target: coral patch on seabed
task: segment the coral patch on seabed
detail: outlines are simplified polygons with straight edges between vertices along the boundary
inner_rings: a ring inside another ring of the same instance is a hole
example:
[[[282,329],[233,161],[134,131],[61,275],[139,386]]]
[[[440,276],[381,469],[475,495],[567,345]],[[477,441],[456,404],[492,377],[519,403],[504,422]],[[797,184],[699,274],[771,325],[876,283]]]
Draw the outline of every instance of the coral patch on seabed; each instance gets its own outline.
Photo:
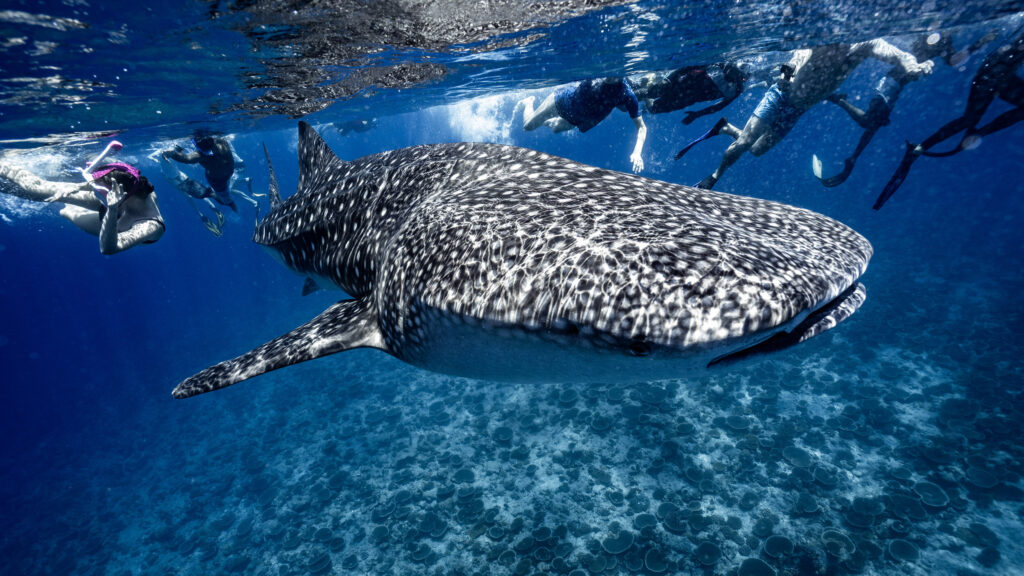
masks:
[[[39,493],[10,501],[13,508],[48,519],[54,541],[41,541],[26,521],[8,525],[2,547],[11,573],[166,574],[246,573],[260,576],[302,574],[780,574],[1016,574],[1024,563],[1022,405],[1005,396],[1019,381],[1018,367],[996,362],[968,369],[954,348],[933,348],[922,334],[906,335],[903,348],[857,346],[878,328],[867,318],[821,346],[687,379],[631,386],[608,383],[575,386],[490,383],[433,375],[365,350],[304,365],[195,401],[163,418],[170,422],[140,445],[129,439],[112,440],[107,459],[83,461],[67,452],[65,473],[99,479],[90,485],[40,477]]]

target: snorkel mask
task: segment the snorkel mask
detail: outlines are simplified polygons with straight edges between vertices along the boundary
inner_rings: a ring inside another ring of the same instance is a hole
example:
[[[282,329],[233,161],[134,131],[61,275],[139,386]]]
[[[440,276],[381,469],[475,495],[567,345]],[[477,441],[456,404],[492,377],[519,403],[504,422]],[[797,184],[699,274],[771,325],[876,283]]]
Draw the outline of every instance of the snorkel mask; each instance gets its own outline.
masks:
[[[102,196],[102,199],[105,199],[109,189],[97,182],[101,178],[109,173],[109,169],[98,175],[93,171],[97,169],[98,163],[111,153],[119,151],[124,146],[118,141],[112,140],[98,156],[88,163],[79,171],[87,183],[89,183],[97,194]],[[139,172],[135,170],[136,180]]]
[[[209,137],[203,137],[199,138],[192,138],[191,142],[196,151],[205,156],[213,156],[214,152],[212,148],[213,139]],[[200,145],[200,142],[208,142],[211,144],[211,148],[207,149]]]

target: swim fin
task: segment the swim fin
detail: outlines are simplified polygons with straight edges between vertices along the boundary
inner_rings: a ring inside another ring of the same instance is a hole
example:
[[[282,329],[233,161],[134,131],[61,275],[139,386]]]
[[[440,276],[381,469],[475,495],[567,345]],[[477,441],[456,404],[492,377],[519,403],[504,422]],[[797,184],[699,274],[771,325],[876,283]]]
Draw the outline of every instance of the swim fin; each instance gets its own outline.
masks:
[[[717,178],[712,175],[709,175],[697,183],[695,187],[700,189],[711,190],[717,182]]]
[[[822,176],[822,162],[815,154],[812,159],[812,169],[816,178],[827,188],[835,187],[844,182],[852,172],[855,162],[850,158],[844,159],[844,169],[835,175],[827,178]]]
[[[689,143],[675,155],[675,160],[678,160],[697,144],[720,134],[722,129],[728,124],[728,120],[724,117],[721,117],[712,128],[694,140]]]
[[[879,210],[897,190],[906,178],[913,163],[920,155],[916,151],[917,145],[907,142],[905,154],[899,166],[877,199],[873,207],[874,210]]]
[[[219,237],[222,235],[222,231],[220,227],[204,215],[200,214],[200,218],[205,227],[212,233],[217,237]]]

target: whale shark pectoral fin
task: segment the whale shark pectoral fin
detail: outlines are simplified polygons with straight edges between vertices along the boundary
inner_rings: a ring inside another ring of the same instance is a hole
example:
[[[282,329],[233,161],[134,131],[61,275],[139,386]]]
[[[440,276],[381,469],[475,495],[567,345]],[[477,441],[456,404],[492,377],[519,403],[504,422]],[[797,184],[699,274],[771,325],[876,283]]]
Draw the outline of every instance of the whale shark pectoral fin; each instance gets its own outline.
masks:
[[[369,298],[361,300],[343,300],[333,305],[311,321],[234,359],[222,362],[206,369],[181,382],[171,393],[176,398],[185,398],[223,388],[258,375],[284,367],[351,349],[365,347],[386,349],[377,321],[377,314]]]
[[[753,356],[783,350],[809,339],[834,327],[854,313],[862,305],[866,298],[866,290],[863,284],[856,282],[830,302],[810,315],[790,331],[779,332],[755,345],[715,358],[707,366],[728,364]]]

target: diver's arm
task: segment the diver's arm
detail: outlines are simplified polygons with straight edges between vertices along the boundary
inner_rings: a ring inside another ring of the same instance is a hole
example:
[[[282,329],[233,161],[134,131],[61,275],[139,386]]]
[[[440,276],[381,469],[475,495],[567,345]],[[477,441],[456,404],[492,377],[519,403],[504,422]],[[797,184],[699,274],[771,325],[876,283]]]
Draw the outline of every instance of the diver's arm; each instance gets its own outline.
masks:
[[[155,218],[139,219],[129,229],[122,232],[117,231],[119,216],[123,205],[130,202],[137,203],[126,207],[129,213],[137,213],[140,209],[145,210],[138,203],[155,202],[154,194],[146,198],[132,197],[124,197],[123,192],[119,185],[115,183],[115,187],[107,196],[114,201],[107,208],[102,220],[99,237],[101,254],[109,255],[124,251],[143,243],[151,243],[156,241],[164,234],[164,226],[157,210]]]
[[[198,163],[203,156],[197,152],[186,153],[181,147],[174,147],[176,148],[166,150],[161,154],[168,159],[174,160],[180,163],[191,164]]]
[[[126,200],[122,187],[115,181],[107,194],[107,207],[102,218],[99,237],[99,242],[100,252],[105,255],[115,254],[121,250],[118,245],[118,238],[117,223],[119,216],[121,204]]]
[[[866,56],[883,62],[902,67],[905,72],[913,77],[931,73],[933,63],[929,60],[920,64],[913,55],[898,48],[881,38],[853,45],[851,51],[867,50]]]
[[[682,122],[688,125],[700,117],[709,114],[717,112],[723,109],[733,102],[738,96],[738,94],[730,98],[723,98],[717,103],[699,110],[687,112]]]
[[[634,172],[639,172],[643,170],[644,166],[642,156],[642,152],[646,137],[647,129],[642,116],[638,116],[632,120],[637,128],[637,138],[634,149],[630,157]]]

